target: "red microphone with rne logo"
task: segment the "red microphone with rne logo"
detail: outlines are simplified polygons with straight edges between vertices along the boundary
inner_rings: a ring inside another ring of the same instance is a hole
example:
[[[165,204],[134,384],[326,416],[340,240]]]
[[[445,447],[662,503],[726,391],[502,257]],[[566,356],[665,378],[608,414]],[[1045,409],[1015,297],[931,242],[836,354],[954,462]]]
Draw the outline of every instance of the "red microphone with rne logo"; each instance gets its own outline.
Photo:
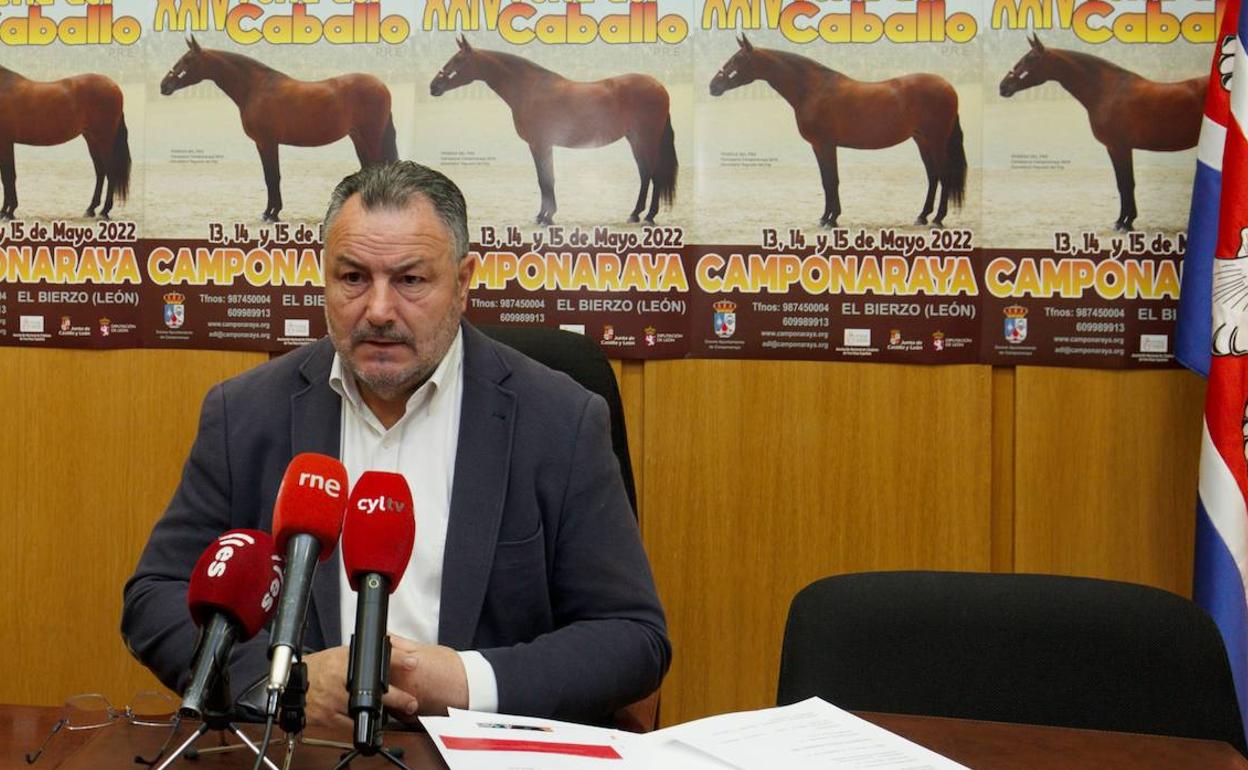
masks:
[[[283,583],[283,562],[269,534],[260,530],[240,529],[226,532],[211,543],[198,560],[191,574],[187,597],[190,614],[201,631],[192,659],[191,677],[184,693],[180,714],[194,718],[203,718],[205,710],[223,714],[229,710],[228,662],[233,643],[253,638],[275,612]]]
[[[398,585],[410,560],[414,542],[415,524],[411,492],[403,475],[369,470],[362,474],[352,490],[342,530],[342,556],[345,571],[351,586],[358,594],[354,635],[351,640],[348,674],[348,710],[354,721],[354,745],[361,754],[372,755],[381,749],[379,730],[382,714],[382,698],[388,688],[390,645],[387,633],[388,597]]]
[[[293,458],[285,473],[275,501],[273,517],[273,531],[276,550],[285,555],[284,588],[272,629],[269,648],[270,668],[266,709],[269,716],[276,715],[281,695],[288,683],[292,667],[300,652],[316,562],[328,559],[337,545],[347,498],[348,480],[346,470],[339,460],[322,454],[302,453]]]

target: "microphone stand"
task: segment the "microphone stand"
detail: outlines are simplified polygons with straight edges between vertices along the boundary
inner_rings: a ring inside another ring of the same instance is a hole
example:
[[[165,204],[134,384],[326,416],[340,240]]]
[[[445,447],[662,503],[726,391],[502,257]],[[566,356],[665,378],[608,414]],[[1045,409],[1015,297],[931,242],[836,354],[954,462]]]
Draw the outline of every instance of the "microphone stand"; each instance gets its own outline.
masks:
[[[290,767],[296,745],[351,751],[353,745],[342,742],[303,737],[303,732],[306,725],[305,707],[308,684],[306,663],[301,660],[292,665],[287,687],[283,691],[279,703],[278,724],[286,735],[286,755],[283,767],[286,770]]]
[[[354,690],[349,705],[354,717],[353,748],[332,770],[342,770],[355,758],[362,755],[368,757],[379,755],[402,770],[411,770],[401,759],[402,748],[388,749],[382,746],[380,724],[382,715],[380,698],[388,689],[390,642],[383,628],[367,628],[357,613],[356,633],[351,638],[349,680],[353,687],[359,687],[358,681],[364,682],[364,693]],[[369,574],[360,584],[360,607],[370,602],[383,618],[387,614],[388,594],[385,577]],[[369,649],[379,645],[382,653],[379,659],[357,666],[357,649]]]
[[[165,770],[184,754],[189,759],[193,759],[201,755],[247,749],[257,756],[262,756],[259,748],[228,717],[229,705],[227,677],[223,675],[217,679],[207,700],[207,704],[203,712],[203,720],[199,728],[153,770]],[[210,730],[232,732],[243,743],[198,749],[191,747],[199,738]],[[270,770],[278,770],[277,766],[265,755],[262,760]]]

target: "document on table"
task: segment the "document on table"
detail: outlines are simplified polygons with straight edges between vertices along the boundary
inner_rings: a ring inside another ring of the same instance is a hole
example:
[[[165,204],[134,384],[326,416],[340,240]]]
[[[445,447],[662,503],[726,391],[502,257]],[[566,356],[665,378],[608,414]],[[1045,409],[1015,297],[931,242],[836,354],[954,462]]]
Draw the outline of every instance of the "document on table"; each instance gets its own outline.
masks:
[[[643,735],[550,720],[451,709],[448,717],[421,717],[422,722],[451,770],[868,770],[967,770],[961,765],[857,717],[816,697],[790,706],[714,716]]]
[[[421,721],[451,770],[628,770],[640,770],[646,765],[630,760],[642,752],[634,734],[553,720],[451,709],[447,717],[421,717]]]
[[[679,767],[665,762],[668,750],[675,744],[691,747],[738,770],[866,770],[967,770],[963,766],[817,698],[786,706],[756,711],[719,715],[664,729],[641,737],[651,744],[653,767]]]

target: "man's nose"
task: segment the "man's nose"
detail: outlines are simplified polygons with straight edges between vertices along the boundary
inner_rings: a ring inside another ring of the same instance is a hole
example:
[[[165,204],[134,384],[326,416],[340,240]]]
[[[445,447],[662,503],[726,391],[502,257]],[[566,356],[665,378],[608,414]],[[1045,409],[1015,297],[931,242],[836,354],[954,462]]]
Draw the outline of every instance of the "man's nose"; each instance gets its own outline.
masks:
[[[374,280],[370,286],[368,293],[366,309],[366,319],[372,326],[384,326],[395,320],[395,309],[393,289],[387,280]]]

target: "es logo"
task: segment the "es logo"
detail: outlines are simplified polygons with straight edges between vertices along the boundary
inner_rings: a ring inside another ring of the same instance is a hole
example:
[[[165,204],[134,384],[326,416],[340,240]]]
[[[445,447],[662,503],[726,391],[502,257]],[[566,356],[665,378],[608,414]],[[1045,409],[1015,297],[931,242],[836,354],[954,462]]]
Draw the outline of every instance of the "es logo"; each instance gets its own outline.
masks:
[[[240,549],[255,543],[254,538],[242,533],[228,533],[218,538],[220,547],[214,555],[214,559],[207,569],[208,576],[215,578],[225,574],[228,562],[234,556],[236,549]]]
[[[267,612],[271,609],[281,592],[283,572],[282,569],[282,560],[281,556],[274,554],[271,558],[271,569],[274,575],[264,596],[262,597],[261,604],[262,609]]]

